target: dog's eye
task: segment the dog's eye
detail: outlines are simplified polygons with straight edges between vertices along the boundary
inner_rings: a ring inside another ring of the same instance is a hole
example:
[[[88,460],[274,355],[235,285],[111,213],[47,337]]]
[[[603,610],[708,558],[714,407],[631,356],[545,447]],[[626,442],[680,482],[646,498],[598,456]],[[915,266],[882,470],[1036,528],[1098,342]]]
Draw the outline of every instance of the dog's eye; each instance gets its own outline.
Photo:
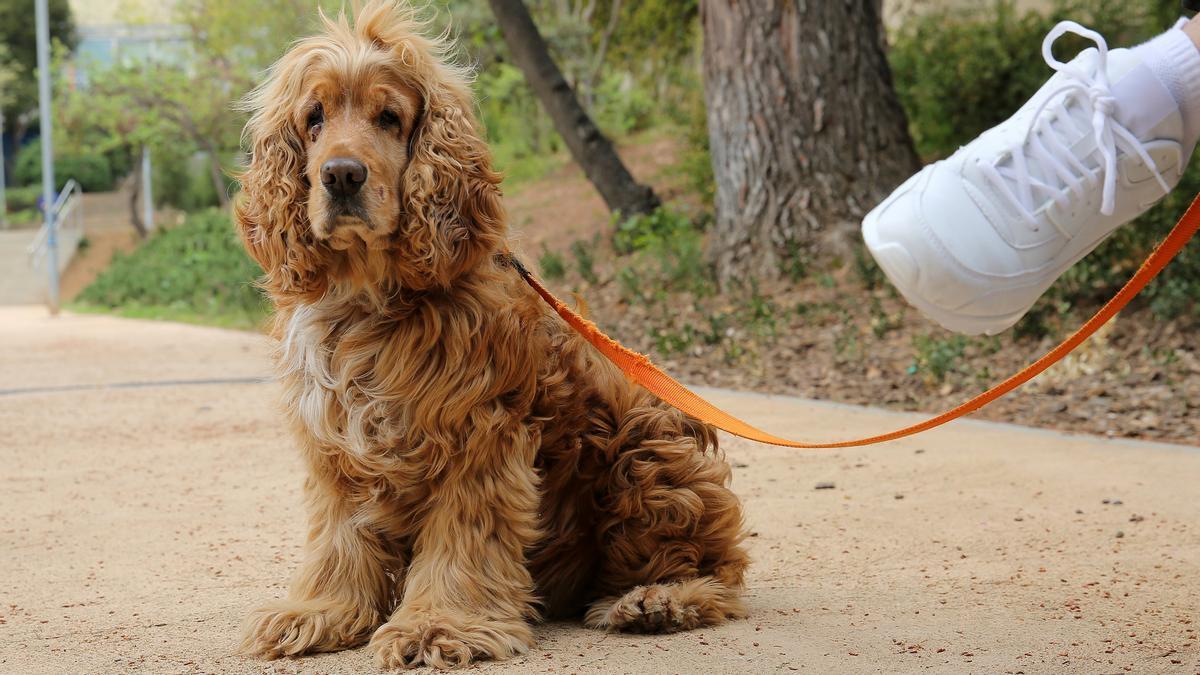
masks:
[[[322,104],[318,102],[309,113],[307,117],[306,124],[308,129],[311,129],[323,123],[324,117],[323,108]]]
[[[380,127],[387,128],[392,128],[399,127],[400,123],[400,117],[392,110],[385,109],[378,115],[378,123]]]

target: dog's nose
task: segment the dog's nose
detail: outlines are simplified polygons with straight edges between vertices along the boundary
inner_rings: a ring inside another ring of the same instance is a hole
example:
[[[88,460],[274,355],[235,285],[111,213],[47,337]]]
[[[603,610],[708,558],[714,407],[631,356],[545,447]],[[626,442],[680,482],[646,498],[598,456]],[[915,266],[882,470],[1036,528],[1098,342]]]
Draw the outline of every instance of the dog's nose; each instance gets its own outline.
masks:
[[[321,179],[325,188],[332,196],[345,198],[353,196],[358,192],[366,180],[368,172],[367,168],[362,162],[348,158],[335,158],[324,163],[321,168]]]

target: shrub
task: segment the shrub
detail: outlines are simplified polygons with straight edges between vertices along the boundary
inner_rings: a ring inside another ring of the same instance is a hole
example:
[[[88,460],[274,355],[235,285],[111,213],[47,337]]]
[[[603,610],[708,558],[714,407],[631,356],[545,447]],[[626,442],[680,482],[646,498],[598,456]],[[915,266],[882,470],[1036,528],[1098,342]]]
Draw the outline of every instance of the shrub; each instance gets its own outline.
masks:
[[[237,240],[228,214],[213,209],[190,215],[180,226],[159,231],[148,241],[129,255],[117,254],[112,263],[78,298],[81,304],[108,309],[143,311],[153,309],[152,315],[180,316],[244,325],[255,325],[268,311],[267,301],[254,283],[261,271],[246,254]]]
[[[630,301],[648,301],[650,294],[683,291],[703,296],[716,291],[711,264],[704,257],[702,225],[681,214],[661,207],[650,214],[634,216],[619,222],[613,236],[614,248],[621,254],[635,254],[629,264],[617,273],[624,297]]]
[[[17,187],[9,187],[6,191],[6,196],[7,208],[9,212],[16,212],[28,210],[36,210],[38,198],[42,195],[42,189],[40,184]]]
[[[544,243],[542,246],[542,252],[539,259],[539,267],[542,273],[547,279],[554,280],[561,279],[566,274],[566,264],[562,255],[549,249]]]
[[[61,190],[70,179],[75,179],[85,191],[92,192],[113,190],[115,179],[108,158],[102,154],[94,154],[56,153],[54,171],[56,183],[56,190]],[[13,181],[19,185],[40,186],[42,174],[40,141],[34,141],[21,148],[15,157]]]
[[[909,18],[891,37],[892,46],[889,53],[896,91],[909,117],[911,131],[919,153],[929,159],[943,156],[1013,114],[1053,74],[1042,58],[1040,46],[1045,35],[1059,20],[1070,19],[1102,30],[1110,45],[1133,45],[1163,30],[1161,3],[1157,0],[1128,1],[1120,0],[1059,0],[1047,11],[1018,11],[1015,0],[1000,0],[926,12]],[[1071,57],[1092,43],[1070,34],[1057,41],[1055,51],[1059,59]]]
[[[656,108],[656,103],[647,91],[636,86],[631,77],[622,74],[608,73],[603,77],[594,94],[596,101],[593,112],[593,117],[600,128],[608,135],[620,137],[636,131],[643,130],[651,126]]]
[[[960,335],[955,335],[945,338],[935,338],[929,335],[918,335],[913,337],[914,361],[909,373],[920,374],[927,384],[935,384],[943,382],[948,374],[957,370],[966,350],[968,339]]]
[[[616,252],[623,255],[653,247],[663,240],[685,235],[698,229],[698,225],[685,215],[663,208],[659,208],[648,214],[640,214],[621,220],[619,214],[613,217],[616,224],[613,236],[613,245]]]
[[[594,251],[597,241],[586,242],[582,240],[575,240],[570,247],[571,253],[575,257],[579,274],[585,280],[591,284],[595,284],[599,283],[599,279],[594,267],[595,263],[595,258]]]
[[[155,150],[152,155],[152,186],[155,202],[157,206],[169,205],[184,211],[191,212],[217,206],[219,200],[209,172],[207,156],[187,150],[179,151],[177,147],[172,147],[171,151]]]

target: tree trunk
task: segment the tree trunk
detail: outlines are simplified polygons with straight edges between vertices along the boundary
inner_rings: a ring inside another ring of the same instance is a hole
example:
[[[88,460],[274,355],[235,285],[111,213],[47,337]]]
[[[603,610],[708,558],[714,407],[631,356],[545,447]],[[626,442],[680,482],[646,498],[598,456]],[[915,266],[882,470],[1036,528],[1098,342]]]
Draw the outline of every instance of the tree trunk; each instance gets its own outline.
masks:
[[[600,131],[581,106],[575,94],[552,59],[545,43],[522,0],[489,0],[490,4],[516,65],[521,69],[528,83],[545,108],[572,155],[601,195],[609,208],[626,216],[647,213],[659,206],[660,201],[651,188],[637,183],[615,151],[610,141]]]
[[[205,139],[202,144],[207,148],[206,152],[210,178],[219,202],[219,206],[221,210],[227,210],[230,206],[230,198],[224,172],[221,166],[219,157],[216,152],[215,147]]]
[[[146,239],[148,235],[147,225],[143,221],[140,206],[141,201],[142,175],[143,171],[142,162],[138,156],[133,162],[133,172],[131,176],[130,205],[131,224],[137,233],[140,239]]]
[[[716,188],[713,254],[722,288],[749,278],[772,279],[831,253],[852,234],[864,213],[919,166],[904,116],[895,94],[886,58],[879,0],[701,0],[707,116]]]

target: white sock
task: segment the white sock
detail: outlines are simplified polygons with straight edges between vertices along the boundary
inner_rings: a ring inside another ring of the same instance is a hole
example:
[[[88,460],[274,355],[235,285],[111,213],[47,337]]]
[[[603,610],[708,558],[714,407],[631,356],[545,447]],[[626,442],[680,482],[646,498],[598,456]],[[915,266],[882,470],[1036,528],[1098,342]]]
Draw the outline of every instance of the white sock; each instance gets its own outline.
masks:
[[[1135,47],[1134,50],[1170,92],[1180,109],[1183,119],[1184,147],[1190,147],[1200,140],[1200,50],[1180,28],[1188,21],[1182,18],[1174,27],[1142,45]]]

